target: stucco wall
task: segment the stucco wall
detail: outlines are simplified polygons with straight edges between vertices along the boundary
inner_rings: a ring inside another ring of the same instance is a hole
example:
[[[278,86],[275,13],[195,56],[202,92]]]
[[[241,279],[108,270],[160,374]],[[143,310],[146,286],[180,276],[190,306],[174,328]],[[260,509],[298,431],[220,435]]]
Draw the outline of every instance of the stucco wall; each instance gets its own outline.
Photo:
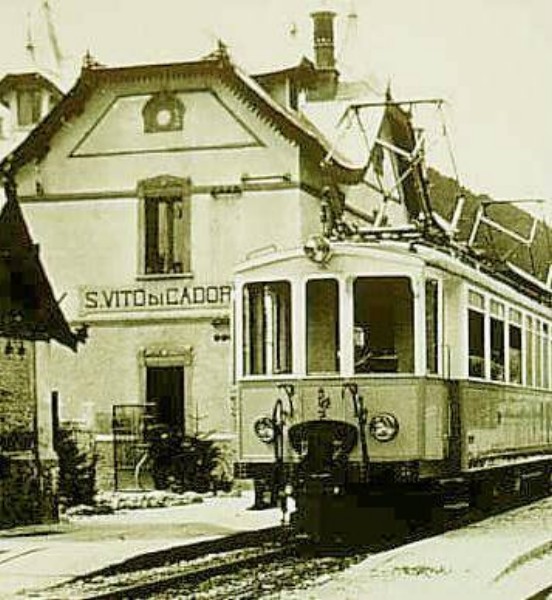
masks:
[[[147,81],[110,84],[92,94],[80,115],[71,119],[52,139],[49,151],[39,164],[25,167],[18,173],[18,190],[33,237],[40,241],[40,254],[65,314],[72,323],[86,322],[90,325],[88,342],[75,354],[53,345],[49,362],[49,377],[44,387],[59,391],[61,419],[82,421],[85,426],[97,432],[104,443],[108,442],[113,404],[143,404],[146,395],[144,353],[153,348],[156,352],[187,357],[184,365],[186,432],[215,432],[231,439],[234,426],[229,388],[231,381],[230,341],[215,338],[218,332],[213,320],[230,318],[230,287],[235,265],[267,247],[286,249],[301,247],[308,235],[319,231],[319,200],[299,187],[299,149],[219,82],[181,78],[156,81],[154,77]],[[191,180],[190,213],[191,266],[189,275],[143,276],[140,254],[144,252],[141,227],[143,203],[138,196],[138,182],[163,175]],[[160,90],[175,91],[185,108],[182,131],[143,133],[142,109],[149,97]],[[172,298],[208,285],[220,291],[217,302],[183,302],[161,306],[154,298]],[[104,300],[121,291],[141,300],[151,296],[156,302],[129,306]],[[217,194],[214,190],[223,185],[240,185],[241,192]],[[86,293],[91,291],[93,300],[86,304]]]

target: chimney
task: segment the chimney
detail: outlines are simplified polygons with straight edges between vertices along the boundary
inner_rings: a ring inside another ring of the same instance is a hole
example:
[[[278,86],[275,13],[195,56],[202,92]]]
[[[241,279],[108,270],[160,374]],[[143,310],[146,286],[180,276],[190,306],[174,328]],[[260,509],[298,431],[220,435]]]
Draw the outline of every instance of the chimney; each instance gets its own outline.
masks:
[[[316,82],[309,91],[309,100],[329,100],[335,97],[337,90],[338,72],[335,67],[334,24],[335,12],[327,10],[320,10],[310,14],[313,21],[313,39],[315,59],[315,66],[317,73]]]
[[[315,65],[317,69],[335,69],[335,63],[334,32],[333,21],[335,17],[335,12],[327,11],[319,11],[311,13],[313,21],[313,37],[315,57]]]

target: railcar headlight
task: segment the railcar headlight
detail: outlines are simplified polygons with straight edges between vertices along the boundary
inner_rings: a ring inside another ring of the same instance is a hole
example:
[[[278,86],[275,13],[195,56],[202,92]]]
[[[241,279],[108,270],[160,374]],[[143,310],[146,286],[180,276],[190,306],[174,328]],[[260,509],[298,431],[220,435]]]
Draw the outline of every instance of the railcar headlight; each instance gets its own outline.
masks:
[[[392,413],[381,413],[376,415],[370,420],[369,427],[369,432],[374,439],[380,442],[388,442],[394,439],[397,435],[399,431],[399,423],[397,418]]]
[[[256,435],[263,443],[269,444],[273,442],[275,437],[275,429],[273,421],[267,417],[259,417],[255,422],[253,427]]]
[[[309,259],[318,264],[325,264],[331,259],[331,249],[330,244],[327,239],[319,235],[313,235],[308,238],[304,245],[304,252]]]

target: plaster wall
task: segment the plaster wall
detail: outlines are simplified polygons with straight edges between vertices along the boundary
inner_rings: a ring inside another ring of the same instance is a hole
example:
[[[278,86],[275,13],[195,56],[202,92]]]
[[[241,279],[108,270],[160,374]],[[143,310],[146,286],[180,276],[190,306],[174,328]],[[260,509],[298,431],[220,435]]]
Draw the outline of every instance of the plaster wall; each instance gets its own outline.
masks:
[[[18,192],[34,239],[40,240],[40,254],[65,315],[75,325],[84,322],[90,325],[88,342],[75,355],[53,344],[49,356],[42,357],[48,365],[48,379],[41,379],[41,395],[48,398],[52,390],[59,391],[61,420],[80,421],[86,429],[94,430],[99,441],[110,444],[112,407],[117,404],[143,404],[146,398],[147,353],[165,365],[181,365],[184,369],[184,409],[186,433],[213,432],[230,441],[236,428],[230,391],[231,378],[230,341],[218,338],[216,321],[230,317],[230,289],[235,265],[267,247],[286,249],[300,247],[310,233],[319,233],[320,200],[299,188],[299,150],[225,87],[213,81],[181,79],[162,83],[175,92],[185,108],[182,131],[143,133],[142,109],[149,98],[160,89],[159,81],[111,85],[92,94],[80,115],[69,120],[54,137],[44,158],[38,164],[25,166],[18,175]],[[143,276],[140,254],[144,252],[139,182],[162,174],[191,180],[190,213],[191,273]],[[217,289],[216,301],[189,301],[168,305],[169,299],[194,296],[196,288],[206,294]],[[117,293],[156,301],[138,305],[111,301]],[[238,193],[215,193],[223,185],[240,185]],[[100,474],[99,481],[112,481]]]

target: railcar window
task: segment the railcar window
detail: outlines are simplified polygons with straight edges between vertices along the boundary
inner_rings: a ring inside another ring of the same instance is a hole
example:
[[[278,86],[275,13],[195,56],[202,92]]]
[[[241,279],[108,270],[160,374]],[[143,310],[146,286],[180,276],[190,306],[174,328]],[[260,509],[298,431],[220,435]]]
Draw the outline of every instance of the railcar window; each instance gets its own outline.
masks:
[[[248,284],[244,287],[243,298],[243,321],[244,325],[243,340],[243,353],[244,373],[252,375],[290,373],[292,364],[291,337],[291,287],[289,282],[265,282]]]
[[[536,387],[542,387],[543,382],[542,379],[542,340],[543,342],[542,333],[542,326],[541,322],[537,319],[535,330],[535,383]]]
[[[513,324],[509,324],[509,381],[512,383],[516,383],[521,384],[522,380],[522,337],[521,328]]]
[[[354,339],[355,373],[378,372],[392,372],[411,373],[414,369],[414,337],[413,297],[409,279],[405,277],[375,277],[371,278],[358,278],[354,285]]]
[[[333,373],[338,372],[340,367],[339,354],[339,289],[338,282],[333,279],[308,280],[306,291],[307,347],[307,370],[308,374],[317,373]]]
[[[485,354],[484,315],[476,310],[469,309],[468,317],[469,327],[469,375],[472,377],[485,378]]]
[[[517,310],[510,308],[508,312],[509,321],[508,330],[508,355],[509,371],[508,382],[513,383],[522,384],[522,317],[521,313]]]
[[[549,327],[547,323],[543,323],[543,380],[542,384],[544,388],[550,388],[550,366],[549,343]]]
[[[435,280],[427,280],[425,285],[426,309],[426,358],[427,372],[434,374],[438,372],[438,282]]]
[[[531,317],[527,317],[526,320],[525,339],[526,337],[525,352],[526,377],[525,384],[528,386],[534,386],[534,343],[533,320]]]
[[[504,316],[504,305],[503,305],[491,299],[491,319],[490,323],[491,327],[491,379],[497,381],[503,381],[505,377],[505,339]]]

